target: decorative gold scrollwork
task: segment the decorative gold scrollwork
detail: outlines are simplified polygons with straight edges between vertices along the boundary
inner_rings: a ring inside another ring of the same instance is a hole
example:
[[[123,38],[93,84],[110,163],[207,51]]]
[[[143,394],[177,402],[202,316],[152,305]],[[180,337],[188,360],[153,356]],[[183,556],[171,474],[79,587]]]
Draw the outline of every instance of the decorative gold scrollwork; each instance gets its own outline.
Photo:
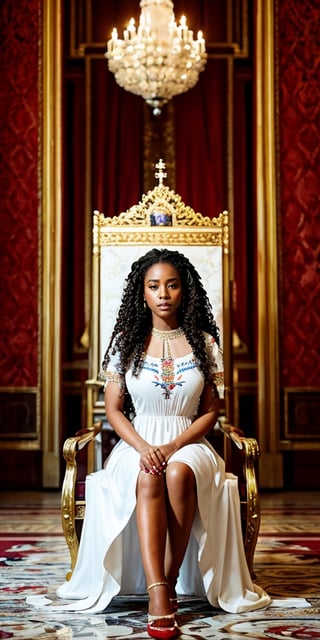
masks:
[[[93,251],[95,255],[99,255],[100,247],[111,242],[115,244],[148,244],[175,243],[184,245],[189,244],[201,245],[205,244],[216,245],[223,245],[225,251],[228,251],[229,236],[228,211],[221,212],[218,217],[210,218],[195,211],[184,203],[179,195],[161,183],[143,195],[140,202],[117,216],[109,217],[98,211],[94,211],[93,238]],[[152,225],[151,220],[154,213],[161,211],[171,222],[163,231],[163,226]]]

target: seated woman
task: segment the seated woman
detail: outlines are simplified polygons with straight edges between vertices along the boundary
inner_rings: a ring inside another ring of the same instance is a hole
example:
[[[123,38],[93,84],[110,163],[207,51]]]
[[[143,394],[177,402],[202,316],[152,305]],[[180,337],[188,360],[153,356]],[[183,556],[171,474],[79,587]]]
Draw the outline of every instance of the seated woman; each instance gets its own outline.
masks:
[[[223,384],[222,359],[217,328],[208,298],[197,271],[186,257],[177,251],[153,249],[134,262],[127,278],[118,315],[102,367],[102,375],[106,381],[105,404],[108,422],[121,439],[107,459],[104,469],[87,476],[86,513],[77,562],[71,580],[58,589],[59,597],[77,599],[77,603],[67,605],[69,609],[96,612],[104,610],[116,594],[149,592],[148,634],[155,638],[175,638],[179,632],[176,617],[178,607],[177,594],[205,594],[211,604],[228,612],[241,612],[266,607],[270,602],[269,595],[252,583],[246,562],[241,531],[239,498],[236,477],[225,473],[224,462],[205,438],[217,420],[219,409],[218,387]]]

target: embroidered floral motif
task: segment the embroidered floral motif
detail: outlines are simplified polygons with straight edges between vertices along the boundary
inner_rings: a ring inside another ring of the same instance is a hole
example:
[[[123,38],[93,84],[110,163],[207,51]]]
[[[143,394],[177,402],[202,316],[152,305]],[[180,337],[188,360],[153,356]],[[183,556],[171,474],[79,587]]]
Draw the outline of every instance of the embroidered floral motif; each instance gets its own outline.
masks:
[[[196,363],[194,358],[193,357],[190,359],[177,364],[177,373],[178,373],[190,370],[195,368],[196,367]]]
[[[149,363],[148,361],[144,361],[143,366],[142,364],[142,369],[147,370],[145,371],[150,371],[157,374],[159,371],[159,367],[157,362],[153,362],[153,361]]]
[[[113,382],[122,383],[124,379],[124,377],[118,373],[113,371],[106,371],[105,374],[105,380],[108,381]]]
[[[161,358],[160,374],[154,376],[157,379],[152,381],[156,387],[160,386],[163,391],[163,395],[165,399],[169,399],[174,388],[178,386],[181,388],[185,381],[182,378],[182,374],[178,375],[175,380],[174,367],[174,360],[171,358]]]
[[[224,376],[223,372],[220,372],[213,375],[213,379],[214,383],[218,386],[220,386],[224,385]]]

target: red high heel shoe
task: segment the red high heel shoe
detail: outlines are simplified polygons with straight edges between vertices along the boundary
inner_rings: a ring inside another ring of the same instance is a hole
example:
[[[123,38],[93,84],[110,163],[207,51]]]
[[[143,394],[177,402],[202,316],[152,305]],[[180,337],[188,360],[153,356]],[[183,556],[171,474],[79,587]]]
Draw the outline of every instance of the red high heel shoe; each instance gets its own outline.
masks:
[[[179,628],[175,619],[175,613],[169,613],[171,614],[160,616],[152,615],[148,614],[148,618],[147,631],[150,637],[160,640],[170,640],[175,638],[180,634]],[[167,582],[157,582],[150,585],[149,584],[148,591],[151,589],[158,586],[168,586]],[[170,600],[171,607],[173,606]]]
[[[147,631],[150,637],[161,640],[170,640],[176,638],[179,634],[179,628],[175,619],[175,614],[173,613],[161,617],[148,615]]]

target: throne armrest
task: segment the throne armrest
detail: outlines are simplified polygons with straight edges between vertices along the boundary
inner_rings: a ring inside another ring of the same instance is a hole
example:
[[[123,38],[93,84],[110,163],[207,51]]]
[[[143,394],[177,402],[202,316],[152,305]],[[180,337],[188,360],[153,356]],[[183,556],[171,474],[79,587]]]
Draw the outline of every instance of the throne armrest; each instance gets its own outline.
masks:
[[[219,429],[224,433],[224,457],[226,465],[226,469],[237,475],[239,488],[244,545],[247,562],[250,573],[254,578],[253,561],[260,525],[260,510],[257,481],[255,468],[260,454],[258,442],[253,438],[245,438],[241,430],[228,422],[224,416],[218,419]]]
[[[76,495],[76,488],[78,477],[78,465],[77,456],[85,447],[92,446],[95,438],[102,428],[102,420],[95,423],[90,427],[81,430],[73,437],[69,437],[65,442],[63,448],[63,455],[66,462],[66,467],[64,479],[62,487],[61,508],[62,512],[62,526],[65,538],[69,549],[71,560],[71,571],[67,576],[68,580],[75,565],[78,551],[79,539],[76,524],[77,519],[82,521],[85,507],[85,495]],[[85,468],[82,470],[84,482],[85,476],[89,472],[88,465],[89,452],[86,452]]]

